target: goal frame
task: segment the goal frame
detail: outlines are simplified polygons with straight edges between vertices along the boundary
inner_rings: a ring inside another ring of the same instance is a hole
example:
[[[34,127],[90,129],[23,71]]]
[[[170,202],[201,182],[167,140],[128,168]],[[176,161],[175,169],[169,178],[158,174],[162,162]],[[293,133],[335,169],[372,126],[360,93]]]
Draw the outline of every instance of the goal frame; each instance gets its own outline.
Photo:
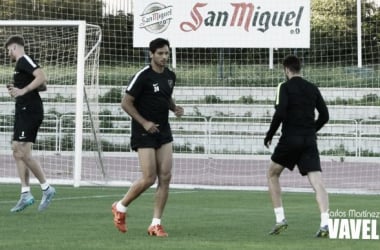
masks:
[[[79,20],[0,20],[0,26],[63,26],[78,27],[78,31],[77,42],[78,46],[77,51],[76,83],[76,98],[75,127],[74,150],[73,183],[73,187],[79,187],[81,182],[82,160],[82,150],[83,128],[83,115],[85,75],[85,61],[86,29],[87,21]]]

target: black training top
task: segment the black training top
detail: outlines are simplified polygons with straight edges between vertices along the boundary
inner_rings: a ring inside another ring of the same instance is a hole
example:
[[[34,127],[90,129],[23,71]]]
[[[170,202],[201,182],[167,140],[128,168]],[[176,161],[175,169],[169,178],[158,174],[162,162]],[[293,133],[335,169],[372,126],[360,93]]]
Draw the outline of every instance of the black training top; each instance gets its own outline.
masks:
[[[273,136],[282,122],[282,135],[314,135],[329,119],[329,114],[328,109],[317,86],[300,77],[296,77],[293,77],[289,80],[278,85],[276,98],[275,111],[268,134],[269,136]],[[315,121],[315,108],[319,112],[318,117]]]
[[[150,65],[148,65],[135,74],[129,83],[126,92],[135,98],[134,105],[138,112],[146,119],[162,126],[166,125],[168,121],[170,102],[174,86],[176,81],[176,77],[175,73],[167,68],[165,68],[163,73],[158,73],[154,71]],[[134,119],[132,123],[138,123]]]
[[[24,55],[17,60],[14,71],[14,86],[20,89],[24,88],[26,86],[32,82],[35,78],[33,73],[36,69],[40,67],[33,59],[26,55]],[[41,98],[37,89],[36,89],[29,92],[22,96],[16,97],[16,110],[21,108],[24,110],[26,109],[30,112],[35,113],[39,113],[43,112],[43,107]]]

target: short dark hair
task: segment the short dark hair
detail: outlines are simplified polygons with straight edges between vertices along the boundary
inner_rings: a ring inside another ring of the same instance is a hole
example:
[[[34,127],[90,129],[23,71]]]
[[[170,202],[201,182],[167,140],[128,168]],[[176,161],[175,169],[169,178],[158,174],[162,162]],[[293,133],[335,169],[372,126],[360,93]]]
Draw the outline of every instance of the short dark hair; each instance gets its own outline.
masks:
[[[13,35],[9,37],[6,41],[4,45],[6,49],[9,45],[10,45],[14,43],[22,46],[25,46],[25,42],[24,38],[20,35]]]
[[[158,38],[153,40],[152,40],[149,45],[149,49],[151,53],[155,53],[156,50],[165,46],[166,44],[170,49],[170,44],[168,40],[162,38]]]
[[[301,71],[301,62],[299,58],[295,55],[290,55],[286,56],[283,62],[283,66],[286,68],[288,68],[291,72],[298,73]]]

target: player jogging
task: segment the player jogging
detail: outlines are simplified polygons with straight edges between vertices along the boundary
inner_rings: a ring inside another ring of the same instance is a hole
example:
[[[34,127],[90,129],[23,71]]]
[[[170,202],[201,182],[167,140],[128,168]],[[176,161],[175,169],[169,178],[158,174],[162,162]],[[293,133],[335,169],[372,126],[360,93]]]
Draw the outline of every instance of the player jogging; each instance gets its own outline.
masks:
[[[126,217],[127,207],[140,195],[158,180],[155,197],[153,217],[151,225],[148,228],[148,234],[152,236],[163,237],[168,236],[161,224],[161,219],[168,196],[171,177],[172,161],[172,143],[173,139],[171,129],[169,123],[169,110],[173,111],[176,116],[181,116],[184,112],[182,107],[175,105],[174,101],[171,97],[176,80],[176,74],[166,67],[167,60],[169,59],[169,42],[163,38],[158,38],[150,42],[149,46],[151,61],[150,65],[146,66],[134,75],[127,88],[126,93],[122,101],[122,109],[132,117],[131,148],[137,151],[142,175],[138,180],[134,182],[122,199],[112,205],[112,210],[114,217],[114,224],[119,231],[123,232],[127,232]]]
[[[307,176],[316,194],[316,198],[321,215],[320,228],[315,236],[318,237],[329,237],[328,222],[329,216],[328,212],[329,208],[328,196],[323,183],[321,175],[321,168],[319,155],[317,144],[316,132],[322,128],[329,118],[328,110],[323,98],[318,88],[313,84],[302,78],[300,74],[301,68],[301,63],[298,57],[290,55],[283,60],[283,66],[287,81],[278,85],[277,92],[275,110],[269,129],[264,140],[264,144],[267,148],[271,143],[272,139],[278,128],[282,123],[281,137],[271,157],[272,161],[267,174],[269,191],[274,209],[276,219],[276,223],[270,234],[275,235],[286,229],[288,225],[285,215],[281,197],[281,190],[279,179],[282,172],[286,167],[292,171],[297,164],[301,176]],[[317,120],[315,120],[315,108],[319,114]]]
[[[29,171],[31,171],[39,181],[42,191],[42,198],[38,210],[43,211],[47,208],[55,195],[55,191],[54,187],[50,186],[46,180],[45,175],[39,163],[32,156],[32,146],[36,139],[38,130],[43,120],[43,104],[38,91],[46,91],[46,77],[44,72],[36,62],[32,58],[25,54],[24,47],[25,42],[22,36],[15,35],[8,38],[5,44],[5,46],[12,61],[16,61],[13,78],[15,83],[7,85],[9,94],[16,100],[15,107],[15,111],[14,130],[12,146],[13,154],[21,183],[21,196],[18,202],[11,210],[11,212],[17,212],[21,211],[34,203],[34,198],[31,193],[29,180],[30,176]]]

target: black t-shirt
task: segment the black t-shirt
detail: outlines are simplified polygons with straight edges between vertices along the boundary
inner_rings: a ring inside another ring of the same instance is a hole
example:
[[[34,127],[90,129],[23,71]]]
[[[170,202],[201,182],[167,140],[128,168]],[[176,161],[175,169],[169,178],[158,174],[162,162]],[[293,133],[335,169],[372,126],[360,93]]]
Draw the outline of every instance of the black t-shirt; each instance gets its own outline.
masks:
[[[270,129],[267,133],[272,136],[282,122],[282,135],[313,135],[329,120],[329,115],[327,107],[319,90],[315,85],[300,77],[292,77],[291,79],[279,85],[277,91],[275,110]],[[315,120],[315,108],[319,114],[317,120]]]
[[[168,123],[169,110],[171,97],[176,80],[176,76],[175,73],[167,68],[165,68],[163,73],[158,73],[154,71],[150,65],[145,67],[134,75],[128,85],[126,92],[135,98],[134,105],[138,112],[146,119],[155,123],[160,124],[160,126],[166,126]],[[137,124],[134,120],[131,122]]]
[[[40,67],[33,59],[26,55],[25,55],[17,60],[14,71],[14,86],[20,89],[24,88],[26,86],[32,82],[35,78],[33,73],[36,69]],[[42,100],[37,89],[34,90],[24,95],[16,98],[16,110],[20,108],[26,109],[30,112],[36,112],[38,113],[43,112]]]

